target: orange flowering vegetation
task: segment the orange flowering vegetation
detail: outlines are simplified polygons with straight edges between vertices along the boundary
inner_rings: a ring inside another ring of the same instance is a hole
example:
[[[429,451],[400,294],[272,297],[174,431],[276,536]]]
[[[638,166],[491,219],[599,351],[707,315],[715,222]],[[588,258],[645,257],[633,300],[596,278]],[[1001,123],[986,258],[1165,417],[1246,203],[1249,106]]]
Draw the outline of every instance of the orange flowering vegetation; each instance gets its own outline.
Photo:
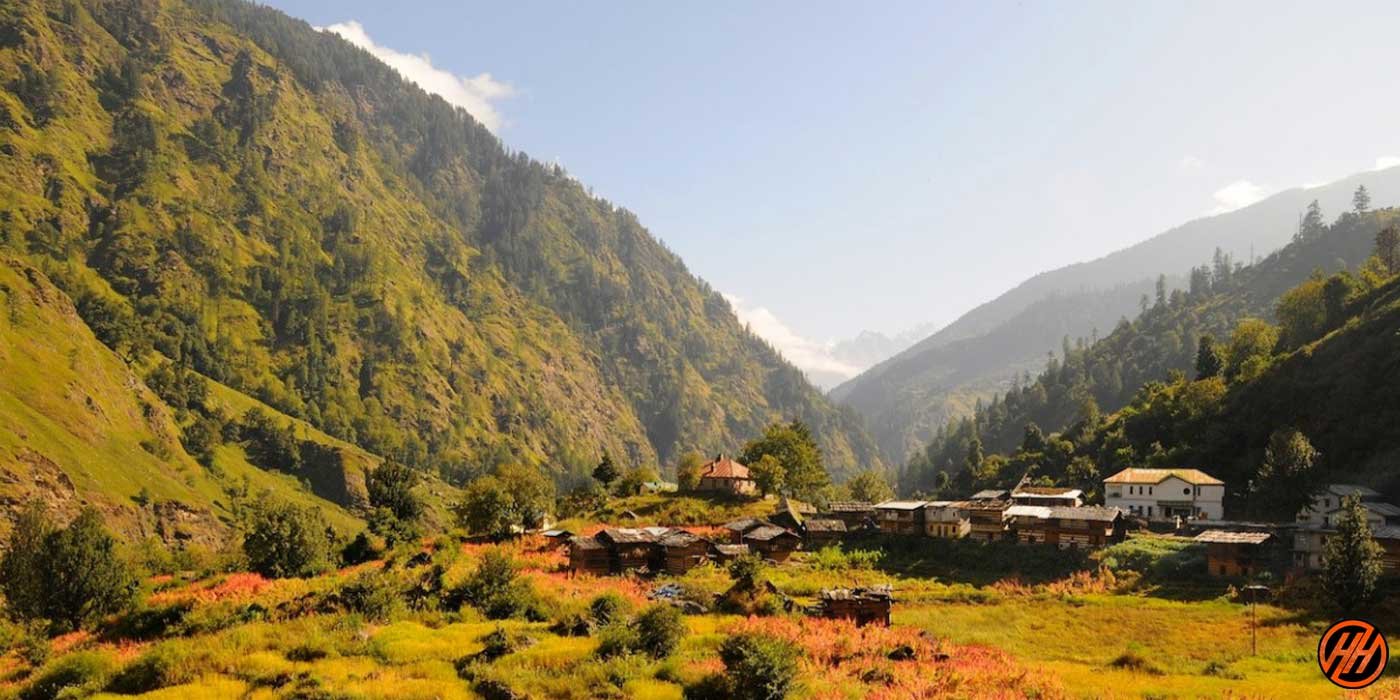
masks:
[[[156,593],[150,597],[150,604],[164,604],[189,601],[199,603],[208,603],[249,600],[257,597],[275,586],[282,585],[283,581],[268,580],[259,574],[251,572],[238,572],[219,577],[194,582],[189,585]]]
[[[596,577],[588,575],[576,575],[565,572],[551,572],[526,570],[521,572],[521,576],[530,581],[537,591],[543,592],[562,601],[577,601],[586,602],[605,592],[616,592],[629,600],[636,605],[641,605],[647,602],[647,594],[651,588],[651,584],[629,576],[618,576]]]
[[[992,584],[990,588],[1003,595],[1034,595],[1038,594],[1067,595],[1108,594],[1117,589],[1121,583],[1113,571],[1105,567],[1101,567],[1096,571],[1077,571],[1062,579],[1042,584],[1028,585],[1015,578],[1003,579]]]
[[[803,650],[802,670],[803,680],[815,698],[844,698],[857,686],[864,697],[879,699],[935,697],[1006,698],[1032,696],[1050,699],[1065,696],[1058,680],[1042,672],[1028,669],[1007,653],[991,647],[972,645],[953,645],[914,628],[871,625],[860,627],[849,621],[804,617],[751,617],[737,622],[727,630],[730,634],[759,633],[787,640]]]

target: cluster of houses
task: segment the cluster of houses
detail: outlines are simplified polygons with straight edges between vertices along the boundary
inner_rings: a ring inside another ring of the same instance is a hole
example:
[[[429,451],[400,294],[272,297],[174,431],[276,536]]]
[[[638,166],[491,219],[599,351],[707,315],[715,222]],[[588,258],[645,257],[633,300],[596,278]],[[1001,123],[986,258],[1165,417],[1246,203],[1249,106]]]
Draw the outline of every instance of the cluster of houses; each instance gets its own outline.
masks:
[[[722,537],[705,537],[676,527],[608,528],[593,536],[569,538],[571,571],[602,575],[641,571],[681,574],[703,561],[725,562],[752,552],[779,563],[799,548],[816,549],[851,538],[875,535],[1020,542],[1070,549],[1100,548],[1123,540],[1128,529],[1140,527],[1190,534],[1206,548],[1209,575],[1245,578],[1271,569],[1316,570],[1322,567],[1324,543],[1335,531],[1336,518],[1346,496],[1359,495],[1375,539],[1384,548],[1386,569],[1400,570],[1400,507],[1384,501],[1378,492],[1363,486],[1332,484],[1321,490],[1293,523],[1224,522],[1224,482],[1196,469],[1128,468],[1104,479],[1104,505],[1087,505],[1079,489],[1021,484],[1011,490],[986,489],[961,500],[891,500],[875,504],[854,501],[832,502],[821,510],[784,498],[768,519],[747,518],[725,524]],[[757,494],[756,486],[745,465],[721,455],[702,467],[699,491],[740,496]],[[846,605],[839,596],[829,603],[836,608]]]

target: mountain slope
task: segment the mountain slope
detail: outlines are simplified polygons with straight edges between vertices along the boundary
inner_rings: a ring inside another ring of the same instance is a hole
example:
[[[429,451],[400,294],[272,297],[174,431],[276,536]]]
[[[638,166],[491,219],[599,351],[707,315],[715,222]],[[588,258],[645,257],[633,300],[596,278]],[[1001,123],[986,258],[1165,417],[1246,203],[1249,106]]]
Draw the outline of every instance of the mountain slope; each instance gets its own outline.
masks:
[[[1273,319],[1280,296],[1319,271],[1339,271],[1363,262],[1372,251],[1376,232],[1400,215],[1400,211],[1388,208],[1361,216],[1347,213],[1314,236],[1291,243],[1252,266],[1199,276],[1192,290],[1175,292],[1162,303],[1153,305],[1131,322],[1123,321],[1109,335],[1093,343],[1072,347],[1038,376],[1000,395],[968,417],[950,425],[909,461],[902,481],[908,489],[926,489],[935,484],[939,470],[955,475],[962,471],[974,435],[987,452],[1011,452],[1021,443],[1028,423],[1048,432],[1060,430],[1103,411],[1116,411],[1135,399],[1140,388],[1150,382],[1167,380],[1173,372],[1191,373],[1201,335],[1211,335],[1224,344],[1239,320],[1249,317]]]
[[[1149,293],[1159,274],[1168,275],[1170,286],[1182,286],[1186,269],[1210,259],[1217,248],[1239,261],[1270,252],[1287,243],[1297,228],[1300,213],[1316,198],[1325,213],[1347,211],[1356,187],[1365,183],[1377,205],[1400,202],[1400,167],[1352,176],[1321,187],[1290,189],[1233,212],[1197,219],[1102,258],[1042,273],[969,312],[931,336],[830,392],[833,399],[864,414],[885,454],[892,460],[903,460],[915,446],[927,441],[941,424],[962,414],[978,398],[987,399],[1025,369],[1039,370],[1047,352],[1058,350],[1063,336],[1085,337],[1095,329],[1106,331],[1121,317],[1135,314],[1141,294]],[[1056,308],[1031,309],[1055,297],[1079,299],[1079,303],[1065,303]],[[1001,366],[987,367],[984,359],[989,352],[1009,359]],[[1052,337],[1044,332],[1046,325],[1063,327],[1064,335]]]
[[[366,53],[276,11],[236,1],[92,2],[19,2],[0,7],[0,74],[11,76],[0,95],[0,208],[0,244],[44,270],[67,292],[103,342],[134,359],[154,349],[175,362],[359,447],[460,481],[503,460],[537,464],[560,479],[581,478],[604,449],[629,464],[655,464],[686,448],[731,449],[776,418],[808,421],[839,471],[880,463],[857,418],[830,405],[770,348],[742,328],[720,296],[694,277],[625,211],[592,197],[564,173],[508,151],[470,116],[423,92]]]

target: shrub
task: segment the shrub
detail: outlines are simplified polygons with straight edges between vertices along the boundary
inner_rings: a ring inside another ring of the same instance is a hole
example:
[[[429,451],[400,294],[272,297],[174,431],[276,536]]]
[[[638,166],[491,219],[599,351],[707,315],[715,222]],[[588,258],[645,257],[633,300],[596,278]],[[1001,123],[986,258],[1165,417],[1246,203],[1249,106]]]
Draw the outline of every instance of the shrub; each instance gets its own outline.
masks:
[[[106,690],[122,694],[140,694],[175,685],[190,682],[196,675],[192,664],[188,662],[188,655],[183,648],[168,643],[155,646],[130,663],[112,678]]]
[[[577,611],[568,611],[560,614],[550,626],[549,631],[554,634],[566,637],[578,637],[587,636],[592,632],[593,624],[589,616]]]
[[[736,558],[729,566],[729,572],[732,579],[736,582],[746,582],[750,584],[755,584],[761,580],[766,569],[766,565],[761,557],[756,554],[749,554]]]
[[[682,613],[675,607],[665,604],[654,604],[643,611],[636,620],[638,648],[654,658],[664,658],[675,651],[686,633],[686,629]]]
[[[383,539],[366,531],[362,531],[341,550],[340,557],[342,565],[351,566],[380,559],[385,555],[386,544]]]
[[[116,540],[103,528],[101,514],[87,507],[66,527],[55,530],[41,504],[27,509],[16,522],[9,549],[0,560],[0,592],[5,596],[10,614],[22,620],[49,620],[55,630],[65,631],[87,626],[106,616],[129,608],[135,599],[139,582],[132,567],[116,553]]]
[[[1212,660],[1206,664],[1202,672],[1203,675],[1223,678],[1233,680],[1243,680],[1244,676],[1240,673],[1229,668],[1228,663],[1217,660]]]
[[[255,506],[249,528],[244,539],[243,548],[252,570],[271,578],[302,577],[317,574],[328,568],[330,542],[327,536],[327,525],[316,510],[308,508],[304,509],[265,494]]]
[[[1121,654],[1109,663],[1109,667],[1154,675],[1162,675],[1163,671],[1135,651],[1130,649]]]
[[[593,622],[597,627],[602,627],[612,623],[624,621],[630,612],[631,605],[628,600],[615,591],[608,591],[596,597],[590,602],[589,611]]]
[[[852,570],[865,570],[872,569],[880,562],[884,555],[883,551],[875,550],[855,550],[847,552],[837,545],[829,545],[816,552],[809,560],[816,569],[841,572]]]
[[[54,700],[60,697],[84,696],[99,690],[112,667],[108,657],[95,652],[78,652],[61,658],[42,671],[19,695],[20,700]]]
[[[514,563],[507,554],[498,549],[486,551],[477,568],[456,594],[448,599],[464,599],[479,609],[489,619],[501,619],[522,616],[532,619],[544,619],[539,610],[534,593],[528,582],[518,578]]]
[[[367,620],[375,622],[387,622],[400,612],[403,606],[401,592],[390,575],[379,571],[366,571],[342,586],[339,593],[342,602],[347,610],[360,614]]]
[[[779,700],[786,697],[791,690],[797,674],[799,650],[789,642],[770,636],[754,634],[740,634],[728,638],[721,644],[719,655],[726,668],[726,675],[730,684],[731,696],[742,700]]]
[[[599,643],[596,652],[599,657],[606,659],[631,653],[640,647],[640,638],[637,630],[634,626],[621,622],[615,622],[602,628],[598,635]]]

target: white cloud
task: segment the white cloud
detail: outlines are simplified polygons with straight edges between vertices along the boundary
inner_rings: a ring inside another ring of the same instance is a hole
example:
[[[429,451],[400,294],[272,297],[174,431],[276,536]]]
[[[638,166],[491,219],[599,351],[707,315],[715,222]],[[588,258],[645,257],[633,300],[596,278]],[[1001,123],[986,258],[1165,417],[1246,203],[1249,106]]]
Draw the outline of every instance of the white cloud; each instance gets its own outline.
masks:
[[[773,345],[784,357],[806,373],[814,381],[835,375],[842,379],[848,379],[858,374],[862,368],[840,360],[832,355],[830,345],[804,337],[790,328],[765,307],[748,305],[742,298],[724,293],[724,298],[729,302],[740,322],[746,324],[753,332]]]
[[[517,94],[515,87],[497,80],[487,72],[473,76],[460,76],[434,66],[427,54],[407,54],[376,44],[358,21],[351,20],[316,29],[335,34],[370,53],[428,92],[437,94],[453,105],[463,108],[492,132],[497,132],[505,121],[494,103]]]
[[[1267,196],[1267,191],[1261,186],[1246,180],[1238,180],[1214,192],[1213,197],[1216,202],[1216,206],[1211,213],[1218,214],[1235,210],[1252,204]]]
[[[1183,173],[1193,173],[1202,170],[1206,164],[1204,160],[1193,155],[1188,154],[1182,157],[1177,165],[1179,171]]]
[[[1382,170],[1398,166],[1400,166],[1400,156],[1383,156],[1377,158],[1373,170]]]

